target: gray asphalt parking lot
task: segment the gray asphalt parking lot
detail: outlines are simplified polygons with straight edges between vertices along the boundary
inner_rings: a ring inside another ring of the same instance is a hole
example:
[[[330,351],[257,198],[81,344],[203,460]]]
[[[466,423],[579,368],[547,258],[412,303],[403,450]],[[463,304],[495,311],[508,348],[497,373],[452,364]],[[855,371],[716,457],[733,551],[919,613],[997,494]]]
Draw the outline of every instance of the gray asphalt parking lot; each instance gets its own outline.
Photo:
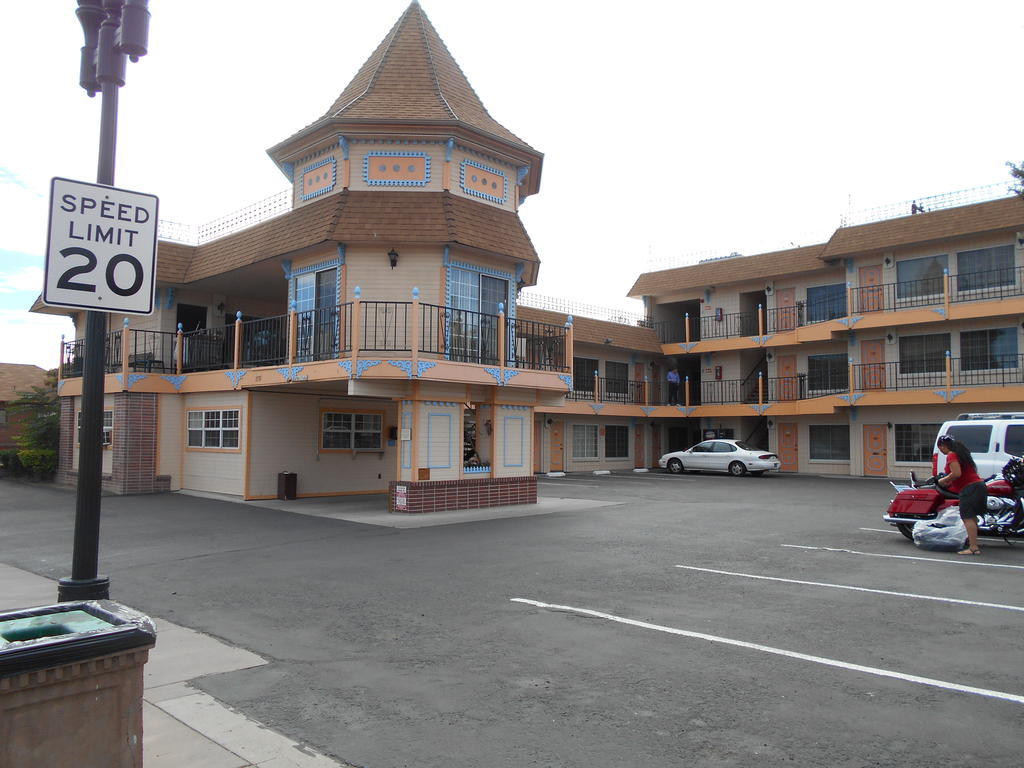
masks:
[[[1019,661],[1024,548],[988,541],[981,559],[921,551],[879,521],[892,490],[883,480],[774,476],[628,474],[539,477],[544,514],[402,530],[221,501],[170,496],[105,499],[103,560],[118,600],[254,651],[272,662],[262,667],[199,679],[193,685],[270,727],[358,766],[703,766],[1020,765],[1019,732],[1024,707]],[[70,557],[70,513],[63,491],[0,485],[2,561],[46,575],[63,575]]]

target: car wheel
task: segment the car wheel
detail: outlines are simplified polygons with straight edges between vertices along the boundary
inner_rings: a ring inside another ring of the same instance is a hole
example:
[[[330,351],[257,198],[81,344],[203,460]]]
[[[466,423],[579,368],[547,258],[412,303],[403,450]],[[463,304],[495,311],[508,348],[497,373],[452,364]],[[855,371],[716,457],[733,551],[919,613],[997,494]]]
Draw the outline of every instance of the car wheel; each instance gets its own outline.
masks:
[[[896,526],[900,533],[904,535],[908,539],[912,541],[913,539],[913,533],[912,535],[913,525],[905,523],[900,523]]]
[[[683,473],[684,469],[681,461],[676,458],[668,460],[667,467],[669,471],[674,474],[679,474]]]
[[[747,472],[745,465],[738,461],[735,461],[729,464],[728,470],[730,474],[737,477],[745,475]]]

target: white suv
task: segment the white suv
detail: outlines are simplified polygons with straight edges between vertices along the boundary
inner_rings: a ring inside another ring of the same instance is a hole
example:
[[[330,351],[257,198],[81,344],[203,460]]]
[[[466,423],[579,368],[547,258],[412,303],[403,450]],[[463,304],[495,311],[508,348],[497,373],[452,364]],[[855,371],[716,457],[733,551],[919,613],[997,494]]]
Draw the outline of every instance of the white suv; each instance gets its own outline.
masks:
[[[966,445],[976,462],[978,474],[984,479],[993,474],[999,476],[1003,467],[1011,457],[1024,455],[1024,413],[1018,412],[1002,413],[962,413],[955,419],[944,423],[936,436],[948,433]],[[937,450],[937,441],[933,448],[932,463],[933,475],[945,470],[946,456]]]

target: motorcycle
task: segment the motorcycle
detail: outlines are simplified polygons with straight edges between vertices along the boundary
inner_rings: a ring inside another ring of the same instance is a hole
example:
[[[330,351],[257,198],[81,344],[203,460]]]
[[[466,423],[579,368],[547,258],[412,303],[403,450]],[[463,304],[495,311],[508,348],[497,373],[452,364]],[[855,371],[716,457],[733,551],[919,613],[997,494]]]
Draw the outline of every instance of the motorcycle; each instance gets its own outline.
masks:
[[[999,537],[1012,544],[1011,539],[1024,539],[1024,460],[1015,457],[1004,466],[1000,478],[993,475],[986,480],[988,495],[985,513],[978,517],[978,536]],[[896,527],[906,538],[913,540],[913,525],[919,521],[935,519],[948,508],[958,506],[958,495],[937,485],[939,475],[919,483],[911,471],[909,484],[890,483],[897,492],[883,516],[883,520]]]

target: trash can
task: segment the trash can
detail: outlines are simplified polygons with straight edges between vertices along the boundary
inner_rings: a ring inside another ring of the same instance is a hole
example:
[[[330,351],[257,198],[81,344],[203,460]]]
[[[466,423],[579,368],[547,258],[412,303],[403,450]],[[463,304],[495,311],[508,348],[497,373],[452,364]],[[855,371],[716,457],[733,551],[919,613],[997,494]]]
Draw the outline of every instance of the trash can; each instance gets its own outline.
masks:
[[[278,475],[277,498],[283,500],[294,500],[297,496],[297,473],[291,472],[280,472]]]
[[[138,768],[143,765],[142,722],[143,669],[157,636],[151,619],[122,605],[106,600],[69,602],[0,614],[0,766],[103,766],[107,768]]]

